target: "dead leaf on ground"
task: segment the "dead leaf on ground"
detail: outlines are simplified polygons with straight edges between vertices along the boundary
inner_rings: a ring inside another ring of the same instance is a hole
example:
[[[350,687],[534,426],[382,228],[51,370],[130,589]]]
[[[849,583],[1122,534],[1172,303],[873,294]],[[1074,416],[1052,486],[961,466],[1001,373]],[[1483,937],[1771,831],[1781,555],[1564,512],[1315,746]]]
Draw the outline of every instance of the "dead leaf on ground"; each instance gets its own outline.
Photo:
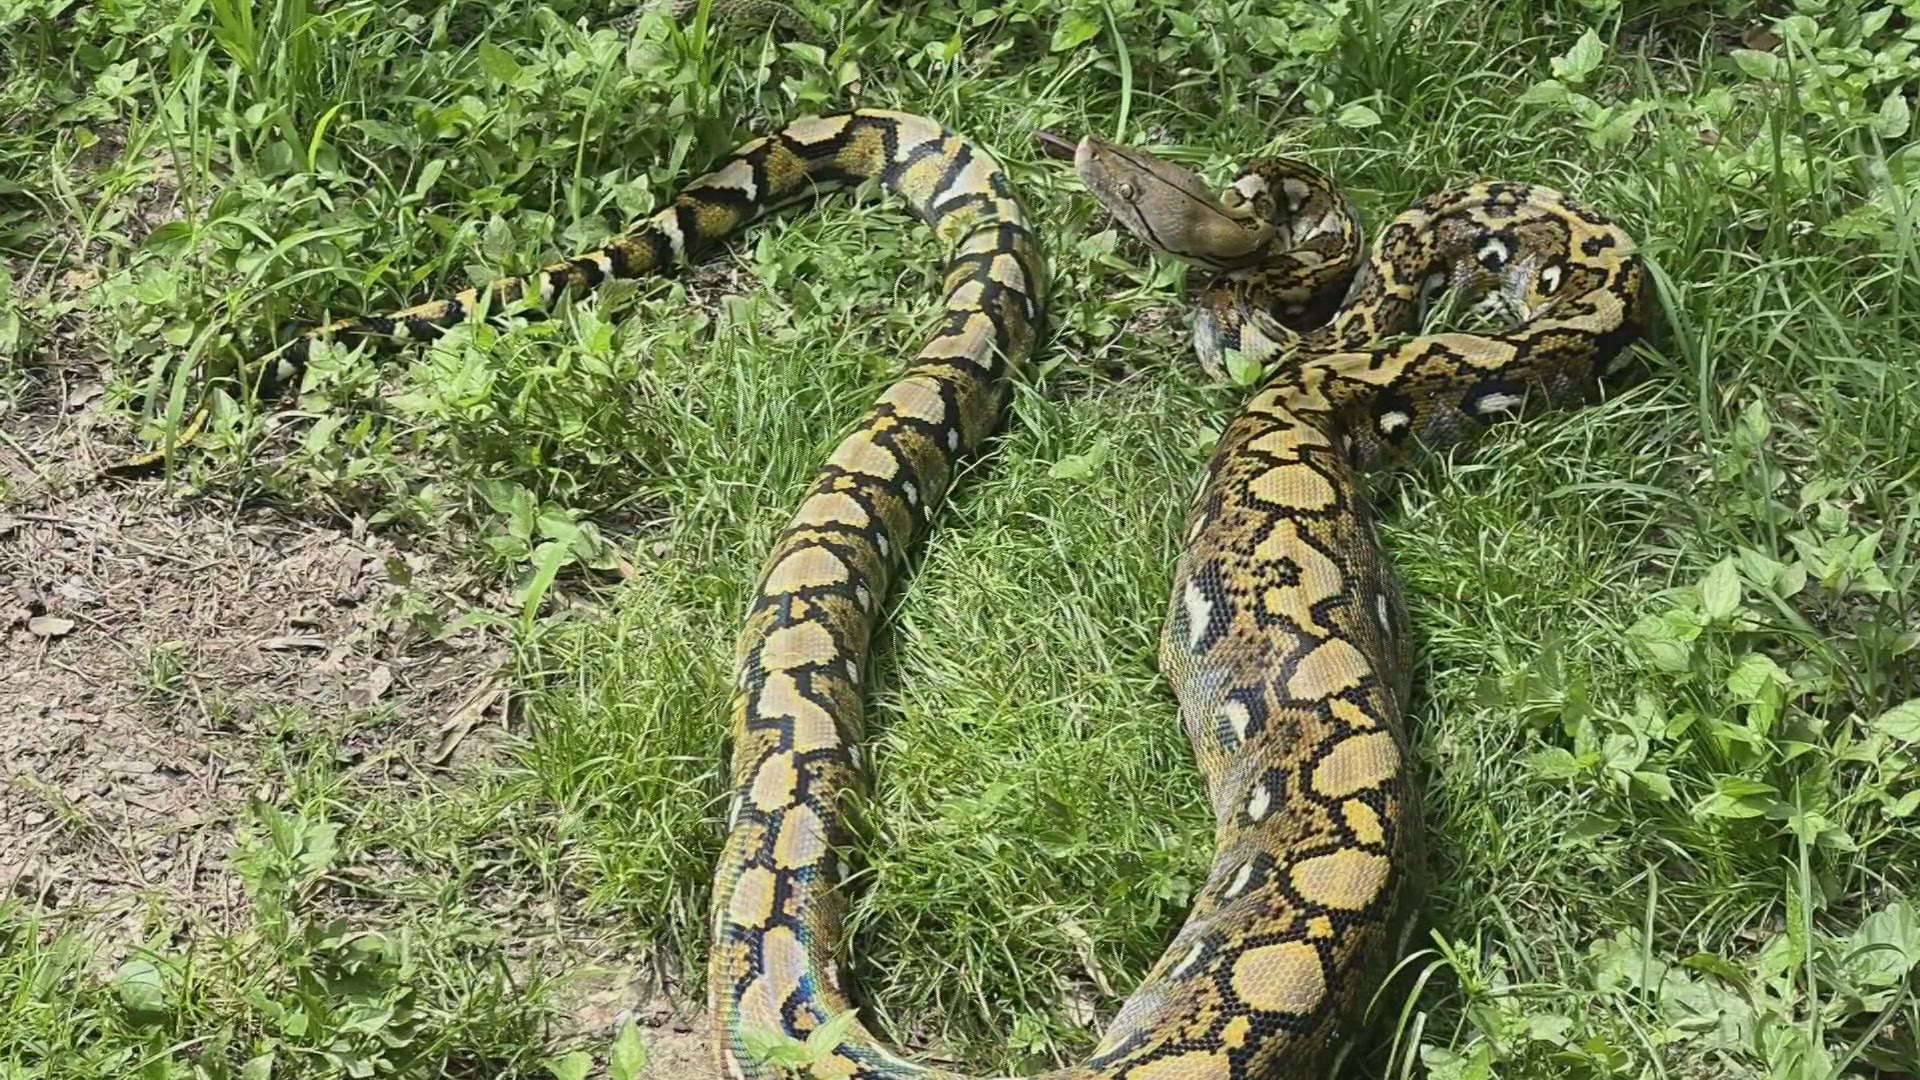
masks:
[[[430,764],[438,766],[446,764],[459,745],[479,722],[485,714],[504,693],[498,681],[499,668],[495,670],[454,712],[441,727],[441,740],[427,759]]]
[[[44,638],[55,638],[62,637],[72,632],[76,625],[72,620],[57,616],[41,615],[29,619],[28,628],[31,633]]]
[[[348,693],[349,703],[361,707],[369,706],[384,697],[394,684],[394,675],[390,665],[380,664],[371,668],[363,680]]]

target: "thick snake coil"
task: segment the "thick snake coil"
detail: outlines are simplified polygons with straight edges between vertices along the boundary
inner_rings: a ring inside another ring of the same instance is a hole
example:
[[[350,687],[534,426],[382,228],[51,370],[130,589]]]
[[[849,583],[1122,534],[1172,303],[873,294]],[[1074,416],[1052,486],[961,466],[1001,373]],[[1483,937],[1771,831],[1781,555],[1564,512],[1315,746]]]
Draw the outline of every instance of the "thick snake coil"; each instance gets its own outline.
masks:
[[[1165,253],[1228,272],[1203,303],[1194,336],[1204,362],[1283,360],[1221,437],[1189,516],[1160,651],[1218,823],[1213,863],[1187,921],[1086,1061],[1056,1077],[1192,1080],[1320,1075],[1344,1051],[1368,994],[1395,952],[1419,888],[1420,828],[1402,721],[1408,694],[1408,630],[1398,583],[1377,543],[1355,472],[1405,446],[1455,444],[1492,420],[1585,397],[1636,334],[1642,279],[1631,241],[1615,226],[1554,191],[1526,184],[1485,183],[1429,198],[1393,222],[1365,265],[1357,219],[1323,174],[1295,161],[1257,163],[1218,198],[1178,166],[1088,138],[1075,156],[1081,179],[1125,226]],[[965,198],[995,208],[965,241],[949,272],[946,322],[922,354],[838,449],[768,559],[737,653],[731,828],[715,877],[709,988],[718,1063],[726,1077],[952,1077],[892,1055],[851,1015],[841,963],[850,800],[859,793],[863,671],[879,598],[953,476],[955,461],[997,423],[1007,372],[1026,355],[1038,309],[1039,258],[991,161],[923,122],[891,118],[890,146],[924,145],[949,167],[882,179],[921,208]],[[1434,298],[1451,287],[1518,321],[1509,332],[1384,338],[1415,331]],[[830,121],[846,139],[867,120]]]
[[[1353,212],[1324,175],[1296,161],[1260,161],[1217,197],[1188,171],[1090,138],[1075,156],[1081,179],[1124,226],[1164,253],[1226,272],[1202,302],[1194,337],[1203,362],[1216,369],[1233,355],[1278,367],[1221,436],[1189,516],[1160,651],[1218,823],[1213,864],[1187,921],[1084,1064],[1054,1076],[1174,1080],[1316,1076],[1340,1053],[1417,897],[1420,831],[1403,727],[1408,687],[1407,626],[1397,581],[1377,544],[1355,471],[1412,444],[1448,446],[1497,418],[1585,397],[1635,335],[1643,280],[1630,240],[1615,226],[1555,192],[1524,184],[1486,183],[1428,198],[1392,223],[1369,260]],[[472,315],[535,310],[608,280],[662,273],[771,209],[823,190],[876,179],[953,244],[937,333],[836,450],[769,555],[737,649],[731,827],[714,879],[709,987],[716,1060],[726,1077],[952,1077],[895,1057],[852,1017],[841,971],[851,805],[861,792],[862,675],[881,598],[966,457],[1001,423],[1011,377],[1029,358],[1043,311],[1044,261],[1004,173],[988,153],[923,117],[868,110],[807,119],[745,146],[630,233],[587,255],[392,315],[331,323],[292,343],[266,372],[268,382],[296,381],[316,337],[430,339]],[[1504,334],[1430,334],[1383,344],[1416,329],[1434,298],[1450,287],[1518,320]]]

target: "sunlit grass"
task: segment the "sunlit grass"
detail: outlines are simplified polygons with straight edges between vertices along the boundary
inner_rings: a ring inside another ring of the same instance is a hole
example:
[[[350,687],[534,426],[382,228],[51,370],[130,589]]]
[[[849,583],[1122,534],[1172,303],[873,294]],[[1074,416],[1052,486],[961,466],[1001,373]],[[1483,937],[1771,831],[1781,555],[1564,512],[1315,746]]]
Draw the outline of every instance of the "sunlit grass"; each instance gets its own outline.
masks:
[[[987,1070],[1074,1058],[1177,926],[1208,856],[1210,816],[1153,655],[1179,519],[1210,444],[1243,393],[1206,383],[1186,356],[1182,277],[1110,234],[1064,166],[1037,155],[1033,127],[1149,141],[1221,178],[1260,152],[1300,153],[1342,179],[1374,229],[1421,194],[1476,177],[1551,183],[1618,217],[1647,250],[1664,307],[1641,356],[1644,380],[1596,408],[1501,429],[1474,456],[1424,463],[1375,489],[1420,642],[1413,732],[1433,851],[1421,951],[1385,1003],[1391,1075],[1474,1076],[1895,1076],[1915,1058],[1915,760],[1920,721],[1881,714],[1918,693],[1912,593],[1919,466],[1913,160],[1890,122],[1801,112],[1816,85],[1766,83],[1725,52],[1750,18],[1742,5],[1360,5],[1337,21],[1316,4],[1226,5],[1212,22],[1170,5],[964,4],[843,20],[820,52],[743,33],[689,41],[646,24],[635,40],[605,31],[599,6],[329,5],[327,49],[307,52],[290,1],[258,9],[251,66],[205,23],[154,4],[150,22],[182,21],[168,42],[105,14],[82,23],[90,46],[136,60],[150,81],[111,97],[94,59],[31,27],[7,47],[27,73],[0,106],[28,119],[0,136],[34,213],[0,212],[25,350],[68,314],[34,261],[99,262],[107,287],[78,314],[129,398],[194,348],[245,356],[288,317],[384,308],[590,245],[740,135],[846,99],[934,114],[991,146],[1013,172],[1053,262],[1052,331],[1001,440],[961,482],[914,572],[892,601],[869,718],[877,814],[853,924],[866,1007],[905,1041]],[[827,450],[924,334],[937,282],[936,241],[887,200],[839,201],[761,228],[688,285],[646,292],[615,322],[585,308],[537,328],[458,339],[379,369],[361,357],[321,370],[305,406],[342,423],[318,430],[236,405],[181,472],[189,482],[331,499],[481,560],[475,478],[508,479],[613,531],[636,570],[601,617],[541,622],[523,639],[527,777],[460,810],[422,807],[405,832],[441,837],[429,862],[507,832],[521,854],[493,873],[560,880],[644,949],[700,971],[708,874],[721,837],[724,710],[733,634],[764,549]],[[144,237],[115,206],[140,198],[143,154],[176,169],[188,231]],[[7,1017],[51,1046],[82,1038],[37,990]],[[52,86],[98,101],[95,120],[59,119],[32,98]],[[415,919],[463,904],[473,878],[453,868]],[[440,1052],[498,1058],[503,1026]],[[76,153],[87,132],[118,125],[127,149]],[[1608,113],[1582,112],[1538,87],[1552,77]],[[1589,26],[1607,49],[1588,71],[1571,59]],[[1870,114],[1899,79],[1866,75]],[[50,147],[56,174],[27,170]]]

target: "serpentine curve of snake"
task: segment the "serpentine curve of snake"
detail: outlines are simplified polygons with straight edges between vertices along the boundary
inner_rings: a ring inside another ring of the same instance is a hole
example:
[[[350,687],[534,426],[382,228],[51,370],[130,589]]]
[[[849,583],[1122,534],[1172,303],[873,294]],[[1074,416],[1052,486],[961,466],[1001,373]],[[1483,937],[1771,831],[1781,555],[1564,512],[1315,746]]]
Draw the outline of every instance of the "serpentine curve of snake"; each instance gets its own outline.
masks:
[[[1403,718],[1409,690],[1408,628],[1399,584],[1376,540],[1356,472],[1412,447],[1457,444],[1491,421],[1588,396],[1637,333],[1643,276],[1631,239],[1609,221],[1550,188],[1495,181],[1429,197],[1391,223],[1370,259],[1351,208],[1322,172],[1283,158],[1254,163],[1216,198],[1193,173],[1091,137],[1075,153],[1081,180],[1119,221],[1159,251],[1225,272],[1195,318],[1195,346],[1209,368],[1236,352],[1257,363],[1284,360],[1222,435],[1189,514],[1159,651],[1217,819],[1214,861],[1186,922],[1084,1063],[1048,1076],[1086,1080],[1218,1080],[1321,1075],[1344,1051],[1369,989],[1393,958],[1419,890],[1422,854]],[[850,833],[845,800],[860,790],[861,679],[879,596],[952,475],[954,453],[971,446],[1000,402],[998,341],[1029,341],[1034,258],[995,253],[986,280],[969,268],[949,296],[950,323],[839,449],[770,555],[737,650],[730,833],[715,874],[709,990],[717,1063],[727,1078],[848,1077],[869,1080],[955,1077],[896,1057],[853,1017],[840,962]],[[1451,288],[1516,321],[1504,334],[1425,334],[1391,345],[1381,339],[1414,331],[1438,296]],[[773,1060],[768,1042],[801,1041],[806,1066]]]
[[[1159,251],[1224,273],[1202,302],[1193,335],[1203,363],[1285,360],[1224,432],[1191,508],[1160,651],[1218,823],[1213,865],[1185,924],[1084,1063],[1053,1077],[1174,1080],[1317,1075],[1340,1053],[1367,989],[1391,957],[1419,886],[1419,828],[1402,721],[1408,686],[1407,628],[1399,587],[1374,536],[1355,473],[1410,445],[1457,443],[1491,420],[1584,395],[1636,334],[1642,275],[1630,239],[1608,221],[1545,187],[1491,182],[1428,198],[1392,223],[1369,260],[1352,210],[1321,172],[1283,158],[1254,163],[1219,196],[1178,166],[1089,137],[1075,155],[1081,180],[1119,221]],[[537,309],[610,280],[665,272],[772,209],[833,188],[875,178],[953,242],[937,332],[839,446],[768,555],[738,647],[732,709],[734,795],[727,841],[715,873],[709,991],[716,1061],[726,1077],[954,1077],[896,1057],[853,1017],[841,973],[850,800],[861,792],[862,673],[881,597],[944,497],[958,465],[1002,422],[1009,382],[1031,353],[1044,308],[1045,264],[1005,173],[986,151],[923,117],[865,109],[803,120],[741,148],[653,217],[596,252],[387,316],[347,319],[313,330],[279,354],[268,380],[296,381],[316,338],[430,339],[475,314]],[[1439,334],[1377,344],[1416,327],[1437,292],[1475,291],[1519,321],[1502,335]],[[766,1037],[803,1040],[825,1027],[836,1037],[802,1068],[769,1060]]]

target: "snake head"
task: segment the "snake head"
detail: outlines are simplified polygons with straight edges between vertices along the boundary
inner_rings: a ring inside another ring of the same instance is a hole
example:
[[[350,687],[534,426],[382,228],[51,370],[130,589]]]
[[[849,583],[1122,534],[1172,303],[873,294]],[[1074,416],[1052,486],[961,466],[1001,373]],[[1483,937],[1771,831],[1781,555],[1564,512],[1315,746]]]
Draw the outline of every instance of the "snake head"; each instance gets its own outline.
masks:
[[[1158,251],[1185,261],[1225,271],[1259,262],[1277,231],[1271,195],[1262,185],[1230,187],[1217,196],[1196,173],[1137,149],[1120,146],[1089,135],[1080,141],[1073,155],[1076,171],[1089,191],[1125,227]]]

